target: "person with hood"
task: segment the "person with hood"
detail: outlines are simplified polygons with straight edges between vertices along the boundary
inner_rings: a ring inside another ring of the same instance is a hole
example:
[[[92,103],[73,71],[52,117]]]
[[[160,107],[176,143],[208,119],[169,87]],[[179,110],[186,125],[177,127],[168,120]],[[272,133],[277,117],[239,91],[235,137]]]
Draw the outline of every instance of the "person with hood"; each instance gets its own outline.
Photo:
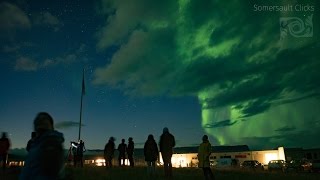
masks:
[[[208,136],[206,135],[204,135],[202,139],[203,142],[200,145],[198,149],[198,160],[199,162],[198,167],[203,169],[203,172],[206,180],[214,180],[214,176],[211,170],[210,165],[210,159],[211,149],[211,145],[208,139]]]
[[[133,138],[131,137],[129,137],[128,142],[127,153],[129,162],[131,167],[134,167],[134,160],[133,156],[134,152],[134,145]]]
[[[37,135],[30,147],[28,155],[24,166],[20,175],[20,180],[31,180],[35,179],[40,180],[53,180],[60,179],[64,178],[64,149],[63,145],[64,139],[63,134],[55,130],[54,129],[54,124],[53,119],[48,113],[44,112],[39,112],[34,121],[34,129]]]
[[[9,138],[8,139],[7,134],[8,133],[4,132],[3,131],[2,136],[0,139],[0,163],[2,162],[3,166],[2,164],[3,171],[5,171],[7,163],[8,157],[8,152],[11,145]]]
[[[114,156],[115,146],[115,142],[114,144],[115,139],[114,137],[110,137],[108,142],[105,146],[104,151],[104,160],[105,158],[106,167],[112,167],[112,161]]]
[[[151,133],[148,137],[147,141],[145,143],[144,148],[144,152],[145,160],[147,163],[147,171],[148,175],[152,175],[151,176],[155,175],[155,170],[156,164],[155,164],[158,158],[159,154],[158,148],[156,143],[152,134]]]
[[[175,140],[174,136],[170,133],[167,127],[166,126],[163,130],[163,134],[160,136],[160,140],[159,144],[160,150],[162,157],[164,165],[163,164],[164,168],[165,176],[168,177],[172,177],[172,164],[171,160],[173,152],[173,148],[175,147]]]

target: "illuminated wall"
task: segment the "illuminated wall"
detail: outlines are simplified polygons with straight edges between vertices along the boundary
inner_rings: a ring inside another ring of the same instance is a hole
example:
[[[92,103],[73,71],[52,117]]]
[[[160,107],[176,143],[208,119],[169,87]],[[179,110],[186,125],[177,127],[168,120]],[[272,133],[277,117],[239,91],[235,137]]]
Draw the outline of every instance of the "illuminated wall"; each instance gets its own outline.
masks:
[[[197,158],[197,153],[186,153],[184,154],[173,154],[171,161],[172,163],[172,167],[177,167],[175,168],[184,167],[192,167],[196,164],[198,163]],[[163,161],[162,158],[161,153],[159,153],[160,165],[163,165]]]
[[[223,157],[229,156],[233,159],[238,159],[239,161],[239,163],[241,163],[246,160],[256,160],[265,165],[267,165],[270,160],[285,160],[284,148],[282,147],[280,147],[276,150],[270,150],[254,151],[236,152],[231,152],[213,153],[211,156],[215,157],[215,159],[219,159]]]
[[[285,160],[285,156],[284,152],[283,147],[280,147],[276,150],[269,150],[255,151],[233,152],[228,152],[212,153],[210,157],[210,160],[215,161],[225,158],[237,159],[239,164],[246,160],[256,160],[263,164],[263,165],[267,165],[270,160]],[[186,153],[184,154],[173,154],[172,161],[172,166],[175,167],[196,167],[198,163],[197,154],[198,153]],[[160,164],[162,165],[163,163],[162,158],[160,152]],[[215,164],[219,165],[219,162]]]
[[[273,150],[252,151],[234,152],[226,152],[212,153],[210,157],[210,161],[211,160],[213,165],[215,165],[219,166],[219,163],[213,163],[216,162],[220,159],[229,158],[238,160],[238,165],[244,161],[247,160],[256,160],[265,165],[267,165],[270,160],[285,160],[285,155],[283,146],[278,148],[279,149]],[[172,161],[172,166],[176,168],[185,167],[197,167],[198,164],[197,153],[186,153],[182,154],[173,154],[171,161]],[[97,166],[105,166],[105,161],[103,158],[99,157],[94,160],[85,160],[85,164],[89,165],[89,164]],[[158,165],[163,165],[163,162],[162,157],[160,152],[159,154],[159,158],[160,162],[159,161]],[[129,163],[127,159],[125,161],[125,165],[129,165]],[[113,164],[117,167],[118,163],[113,161]],[[142,163],[143,166],[146,163]],[[138,159],[135,160],[138,161]]]

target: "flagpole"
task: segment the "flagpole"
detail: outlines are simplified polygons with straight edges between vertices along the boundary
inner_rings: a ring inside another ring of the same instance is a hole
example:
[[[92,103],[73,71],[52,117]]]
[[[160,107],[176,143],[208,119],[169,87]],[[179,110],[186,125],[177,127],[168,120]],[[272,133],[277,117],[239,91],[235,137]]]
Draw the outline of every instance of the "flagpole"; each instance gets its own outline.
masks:
[[[84,69],[83,67],[83,71],[82,84],[82,90],[81,95],[80,110],[80,115],[79,128],[78,141],[80,140],[81,134],[82,117],[82,112],[83,100],[83,96],[85,91],[84,87],[85,89],[84,78]]]

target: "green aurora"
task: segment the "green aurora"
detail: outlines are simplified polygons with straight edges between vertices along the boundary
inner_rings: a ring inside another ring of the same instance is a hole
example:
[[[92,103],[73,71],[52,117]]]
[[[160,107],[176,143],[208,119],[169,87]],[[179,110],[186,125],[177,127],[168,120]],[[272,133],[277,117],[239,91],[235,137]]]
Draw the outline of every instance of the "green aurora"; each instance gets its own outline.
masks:
[[[130,96],[158,96],[163,95],[176,97],[187,96],[193,96],[197,97],[202,108],[202,128],[214,138],[216,143],[223,145],[248,144],[252,147],[263,147],[290,146],[315,147],[319,145],[311,139],[320,137],[319,99],[320,67],[319,53],[320,47],[319,34],[319,1],[297,1],[293,4],[311,5],[315,7],[313,11],[294,11],[290,12],[268,11],[255,11],[254,7],[258,5],[279,6],[293,2],[281,1],[240,1],[184,0],[175,1],[169,0],[158,1],[142,0],[104,0],[98,12],[109,17],[104,27],[97,35],[99,40],[98,48],[102,51],[116,45],[118,49],[112,58],[111,63],[102,68],[96,69],[94,83],[98,85],[109,85],[122,90]],[[303,19],[312,15],[313,21],[313,36],[299,38],[288,35],[280,40],[279,20],[282,17],[299,17]]]

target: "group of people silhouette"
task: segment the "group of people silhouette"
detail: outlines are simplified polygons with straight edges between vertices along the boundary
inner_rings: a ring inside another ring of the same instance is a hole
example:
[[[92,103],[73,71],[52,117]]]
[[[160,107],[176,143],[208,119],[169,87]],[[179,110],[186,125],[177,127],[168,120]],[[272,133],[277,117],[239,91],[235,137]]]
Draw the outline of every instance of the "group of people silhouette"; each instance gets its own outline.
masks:
[[[46,112],[39,112],[35,118],[33,123],[34,127],[34,132],[32,132],[31,137],[27,144],[26,149],[28,153],[24,166],[22,169],[19,179],[21,180],[36,179],[63,179],[64,175],[64,165],[65,161],[63,144],[64,140],[63,134],[55,130],[53,118]],[[144,145],[144,155],[147,166],[147,174],[152,176],[155,175],[156,162],[159,160],[159,152],[161,152],[163,163],[164,173],[166,177],[172,177],[172,164],[171,160],[173,153],[173,149],[176,145],[174,136],[170,133],[168,128],[165,127],[160,138],[159,144],[157,144],[152,134],[149,134]],[[210,166],[209,157],[211,153],[211,144],[209,143],[208,136],[204,135],[198,151],[199,167],[202,168],[206,179],[214,179]],[[123,138],[117,148],[119,153],[118,160],[119,166],[124,166],[126,157],[128,158],[130,166],[134,168],[134,160],[133,156],[134,152],[134,145],[133,138],[129,136],[127,145]],[[83,154],[86,150],[83,140],[79,140],[77,143],[72,141],[69,151],[68,156],[73,155],[72,159],[75,167],[79,164],[83,168]],[[2,136],[0,140],[0,162],[2,162],[3,170],[5,170],[10,146],[10,141],[6,133],[2,133]],[[114,137],[110,137],[104,148],[104,156],[106,167],[111,167],[113,166],[112,162],[116,149]]]
[[[134,151],[134,144],[132,136],[128,140],[128,146],[125,142],[125,139],[122,139],[120,144],[119,144],[117,150],[115,144],[115,137],[110,137],[104,148],[104,158],[106,163],[106,167],[113,167],[112,161],[114,157],[115,151],[118,150],[118,162],[119,166],[125,166],[126,155],[128,159],[130,166],[134,168],[134,161],[133,157]],[[171,160],[173,152],[173,148],[175,147],[175,139],[173,135],[169,131],[169,130],[166,126],[163,130],[163,133],[160,137],[159,146],[163,161],[164,171],[166,177],[172,177],[172,165]],[[158,146],[152,134],[149,134],[147,139],[144,145],[144,152],[145,160],[147,163],[147,172],[150,176],[155,174],[156,161],[159,160],[159,151]]]
[[[134,167],[134,161],[133,157],[134,151],[134,144],[133,139],[131,136],[128,140],[128,146],[125,142],[125,139],[122,139],[120,144],[119,144],[117,149],[119,152],[118,158],[118,162],[119,166],[123,166],[125,165],[126,155],[127,155],[129,162],[130,166],[133,167]],[[114,158],[115,146],[115,139],[114,137],[110,137],[104,148],[104,157],[106,165],[106,167],[111,167],[113,166],[112,162],[113,156]]]
[[[69,164],[71,163],[69,162],[73,162],[74,167],[81,166],[79,167],[83,167],[83,154],[86,150],[83,140],[79,140],[78,142],[72,141],[70,142],[70,146],[67,157]]]

